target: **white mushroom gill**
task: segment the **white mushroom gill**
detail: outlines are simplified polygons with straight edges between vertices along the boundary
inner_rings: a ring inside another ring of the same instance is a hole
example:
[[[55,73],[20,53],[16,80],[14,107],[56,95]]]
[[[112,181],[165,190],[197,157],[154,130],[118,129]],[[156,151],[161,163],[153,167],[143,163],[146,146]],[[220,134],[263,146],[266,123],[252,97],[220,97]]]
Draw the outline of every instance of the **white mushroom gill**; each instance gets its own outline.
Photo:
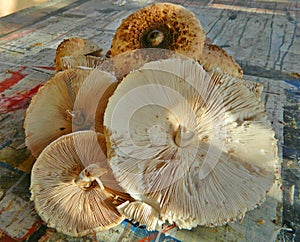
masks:
[[[167,60],[152,62],[126,76],[109,100],[104,119],[110,166],[121,186],[136,199],[150,206],[158,203],[160,207],[154,209],[160,213],[157,220],[174,222],[181,228],[190,228],[200,225],[219,225],[243,216],[246,211],[254,208],[263,201],[274,180],[275,166],[277,155],[276,139],[266,116],[263,104],[257,98],[239,79],[212,73],[207,74],[198,63],[192,60],[172,58]],[[149,211],[142,205],[136,206],[137,214]],[[153,228],[153,224],[146,223],[147,227]]]

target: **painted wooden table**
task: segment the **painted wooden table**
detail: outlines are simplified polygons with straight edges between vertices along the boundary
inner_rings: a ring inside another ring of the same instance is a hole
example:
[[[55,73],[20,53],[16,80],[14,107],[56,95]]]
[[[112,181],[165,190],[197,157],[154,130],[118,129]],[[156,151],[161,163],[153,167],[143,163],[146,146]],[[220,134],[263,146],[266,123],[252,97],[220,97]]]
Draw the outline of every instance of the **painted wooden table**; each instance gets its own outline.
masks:
[[[170,2],[181,4],[195,13],[201,22],[211,42],[222,47],[237,60],[244,70],[245,79],[264,83],[263,99],[266,104],[268,116],[276,133],[280,157],[279,176],[268,196],[266,202],[259,208],[247,213],[243,221],[216,228],[208,228],[198,227],[190,231],[166,228],[163,233],[149,232],[126,221],[114,228],[98,234],[81,238],[72,238],[56,232],[45,225],[34,211],[29,192],[30,172],[34,159],[24,145],[24,132],[23,127],[24,113],[32,97],[38,90],[54,73],[54,56],[57,45],[65,38],[76,36],[92,39],[106,50],[109,49],[114,32],[124,17],[148,3],[144,1],[119,1],[114,4],[110,1],[82,0],[54,0],[0,19],[0,192],[0,241],[90,241],[94,240],[103,241],[272,241],[276,239],[283,241],[300,241],[300,117],[300,2],[283,0],[247,1],[214,0],[198,1],[187,0],[183,1],[175,0]]]

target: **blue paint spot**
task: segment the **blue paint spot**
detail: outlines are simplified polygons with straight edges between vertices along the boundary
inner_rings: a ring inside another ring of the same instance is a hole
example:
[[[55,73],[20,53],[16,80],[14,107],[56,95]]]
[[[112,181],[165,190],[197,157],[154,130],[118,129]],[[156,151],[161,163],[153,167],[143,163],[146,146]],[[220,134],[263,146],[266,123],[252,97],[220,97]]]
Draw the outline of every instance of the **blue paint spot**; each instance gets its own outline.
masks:
[[[126,219],[120,224],[124,227],[130,225],[130,228],[135,235],[136,236],[142,240],[148,237],[148,238],[152,238],[150,240],[151,242],[155,242],[156,239],[158,235],[158,231],[149,231],[144,227],[146,226],[138,226],[138,224],[133,224],[128,220]],[[162,233],[158,241],[161,242],[181,242],[181,241],[177,239],[170,236],[168,236],[163,233]]]
[[[287,90],[288,96],[291,99],[298,101],[300,100],[300,80],[296,79],[292,79],[294,80],[285,80],[285,82],[295,87],[296,88],[292,88]]]
[[[0,149],[2,149],[12,144],[12,139],[10,139],[6,141],[5,142],[0,144]]]
[[[299,90],[300,90],[300,80],[298,79],[294,79],[290,80],[285,80],[285,82],[294,86]]]
[[[6,163],[0,161],[0,167],[2,167],[14,172],[18,174],[23,175],[24,173],[24,172],[13,167]]]

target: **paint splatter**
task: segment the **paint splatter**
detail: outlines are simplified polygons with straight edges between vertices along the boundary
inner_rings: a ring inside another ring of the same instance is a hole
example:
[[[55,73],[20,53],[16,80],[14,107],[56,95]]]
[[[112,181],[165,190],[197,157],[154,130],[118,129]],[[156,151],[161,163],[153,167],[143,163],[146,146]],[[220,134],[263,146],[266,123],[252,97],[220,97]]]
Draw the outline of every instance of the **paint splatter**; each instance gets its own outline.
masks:
[[[29,29],[17,32],[6,37],[1,39],[1,40],[3,43],[19,38],[23,37],[35,31],[36,29],[34,28],[30,28],[32,29]]]
[[[129,223],[131,225],[130,228],[131,230],[134,234],[136,236],[139,238],[138,242],[153,242],[157,240],[157,236],[160,236],[158,241],[175,242],[179,242],[181,241],[177,239],[170,236],[165,235],[164,233],[177,226],[173,225],[171,225],[166,227],[162,232],[163,233],[159,234],[158,231],[148,231],[145,227],[132,224],[127,220],[125,220],[122,222],[122,226],[126,227]]]
[[[5,97],[3,94],[2,97],[0,100],[0,114],[4,114],[9,112],[27,108],[30,101],[33,95],[35,95],[40,87],[43,86],[40,84],[38,85],[29,91],[24,93],[18,93],[11,97]]]
[[[19,240],[17,241],[23,241],[25,240],[31,235],[35,232],[42,226],[43,222],[42,220],[39,220],[37,221],[33,224],[31,228],[28,229],[26,234],[22,237],[17,239]]]
[[[19,241],[10,237],[4,232],[0,230],[0,241],[7,242],[16,242]]]
[[[25,67],[21,67],[19,70],[15,71],[8,70],[7,73],[11,74],[11,77],[9,77],[3,80],[0,84],[0,92],[2,92],[10,88],[14,85],[18,83],[20,81],[29,74],[23,74],[22,71],[27,68]]]

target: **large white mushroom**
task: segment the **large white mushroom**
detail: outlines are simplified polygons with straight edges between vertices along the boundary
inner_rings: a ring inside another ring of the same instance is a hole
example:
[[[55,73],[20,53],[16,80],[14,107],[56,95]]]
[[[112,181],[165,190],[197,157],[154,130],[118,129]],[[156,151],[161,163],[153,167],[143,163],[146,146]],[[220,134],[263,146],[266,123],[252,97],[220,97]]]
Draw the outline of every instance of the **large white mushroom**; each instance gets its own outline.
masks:
[[[118,210],[129,218],[146,224],[147,228],[151,230],[156,228],[157,223],[167,221],[171,223],[175,222],[179,227],[189,229],[198,225],[220,225],[244,216],[245,212],[254,208],[263,201],[273,182],[277,157],[277,143],[272,129],[266,117],[263,103],[238,79],[213,73],[207,74],[199,64],[192,60],[175,58],[150,63],[126,76],[109,100],[105,114],[104,121],[108,150],[109,163],[121,186],[137,200],[133,203],[123,204]],[[149,216],[149,220],[145,219],[145,215]]]

